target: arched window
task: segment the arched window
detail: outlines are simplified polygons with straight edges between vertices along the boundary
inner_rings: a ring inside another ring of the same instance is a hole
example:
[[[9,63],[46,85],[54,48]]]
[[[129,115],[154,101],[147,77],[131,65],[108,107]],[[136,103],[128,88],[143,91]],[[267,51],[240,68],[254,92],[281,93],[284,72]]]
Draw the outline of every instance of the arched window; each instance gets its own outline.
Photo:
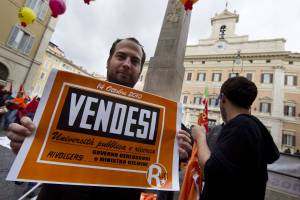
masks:
[[[0,80],[2,80],[6,81],[8,77],[9,73],[8,69],[7,68],[4,64],[0,62]]]

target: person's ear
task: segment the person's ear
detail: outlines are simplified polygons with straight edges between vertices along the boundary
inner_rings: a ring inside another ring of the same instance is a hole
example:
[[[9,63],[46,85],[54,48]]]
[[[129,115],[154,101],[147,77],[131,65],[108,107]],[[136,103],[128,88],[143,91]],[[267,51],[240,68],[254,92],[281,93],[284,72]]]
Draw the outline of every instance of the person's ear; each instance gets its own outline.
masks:
[[[221,102],[224,104],[226,102],[226,98],[223,94],[221,97]]]

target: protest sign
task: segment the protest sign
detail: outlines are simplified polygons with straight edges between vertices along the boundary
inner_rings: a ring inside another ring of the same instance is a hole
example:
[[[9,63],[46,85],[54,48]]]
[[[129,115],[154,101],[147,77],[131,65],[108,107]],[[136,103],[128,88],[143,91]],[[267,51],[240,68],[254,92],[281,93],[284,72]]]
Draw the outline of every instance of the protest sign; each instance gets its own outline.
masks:
[[[8,175],[8,180],[84,185],[90,185],[120,187],[146,188],[166,190],[178,190],[178,151],[175,136],[180,124],[180,109],[176,102],[160,97],[116,84],[66,72],[54,70],[49,77],[34,120],[36,127],[35,133],[26,139]]]

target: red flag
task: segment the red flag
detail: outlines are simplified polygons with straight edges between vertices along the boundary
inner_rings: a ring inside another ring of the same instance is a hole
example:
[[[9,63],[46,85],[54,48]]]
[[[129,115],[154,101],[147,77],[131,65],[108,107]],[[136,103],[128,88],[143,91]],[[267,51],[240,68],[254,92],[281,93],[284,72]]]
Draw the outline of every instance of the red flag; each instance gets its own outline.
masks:
[[[180,0],[181,2],[184,6],[186,11],[188,10],[192,10],[193,8],[193,4],[197,2],[199,0]]]

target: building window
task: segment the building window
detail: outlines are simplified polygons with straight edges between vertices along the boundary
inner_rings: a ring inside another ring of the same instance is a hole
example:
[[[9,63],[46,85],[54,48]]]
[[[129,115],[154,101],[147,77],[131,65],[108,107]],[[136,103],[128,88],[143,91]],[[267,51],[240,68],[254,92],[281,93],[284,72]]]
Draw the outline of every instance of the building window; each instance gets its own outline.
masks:
[[[265,113],[270,113],[271,111],[271,103],[261,102],[260,105],[260,112]]]
[[[45,75],[44,71],[43,73],[42,71],[40,78],[40,79],[44,79]]]
[[[197,76],[197,81],[205,81],[206,75],[205,73],[198,73]]]
[[[291,146],[295,146],[295,142],[296,140],[295,135],[290,135],[292,134],[288,132],[284,132],[282,136],[282,144],[284,145]]]
[[[249,63],[253,63],[253,60],[249,60]]]
[[[267,58],[266,63],[270,63],[272,61],[268,59]]]
[[[25,5],[33,10],[34,10],[37,15],[37,18],[40,20],[44,20],[46,14],[48,9],[48,2],[45,0],[26,0],[26,4]]]
[[[216,120],[214,119],[208,119],[208,126],[209,128],[213,128],[216,124]]]
[[[213,98],[209,98],[209,106],[213,107],[217,107],[218,103],[218,98],[216,97],[211,97]]]
[[[202,61],[202,64],[205,64],[205,61]]]
[[[221,80],[221,73],[213,73],[212,76],[212,81],[215,82],[220,82]]]
[[[22,28],[16,25],[17,26],[14,26],[11,33],[7,45],[23,54],[29,54],[32,48],[33,43],[34,41],[34,37],[32,37],[29,33],[25,32]]]
[[[199,96],[195,96],[194,99],[194,104],[199,105],[201,105],[201,97]]]
[[[252,81],[252,75],[253,77],[252,73],[248,73],[247,72],[246,77],[248,80]]]
[[[184,96],[183,99],[183,104],[186,104],[188,100],[188,96]]]
[[[237,77],[239,74],[240,73],[230,73],[229,76],[229,78]]]
[[[294,106],[289,105],[285,105],[284,108],[284,115],[290,117],[295,117],[296,115],[296,107]]]
[[[289,64],[292,65],[293,63],[293,61],[289,61]]]
[[[192,75],[192,73],[187,73],[187,79],[185,80],[190,81],[191,81]]]
[[[274,83],[273,82],[273,74],[269,73],[265,73],[261,74],[261,83],[268,84]]]
[[[140,76],[140,81],[143,81],[143,75]]]
[[[297,84],[297,76],[293,75],[285,75],[285,85],[290,86],[296,86]]]

